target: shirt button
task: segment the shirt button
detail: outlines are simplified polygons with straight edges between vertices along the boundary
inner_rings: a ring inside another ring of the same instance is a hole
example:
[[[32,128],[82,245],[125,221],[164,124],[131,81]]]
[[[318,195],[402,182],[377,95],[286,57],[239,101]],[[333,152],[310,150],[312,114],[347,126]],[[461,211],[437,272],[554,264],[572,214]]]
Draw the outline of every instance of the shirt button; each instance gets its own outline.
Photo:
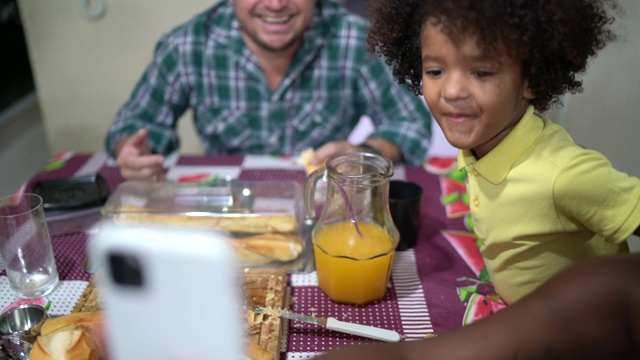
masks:
[[[269,141],[269,144],[274,145],[276,145],[278,142],[278,136],[276,135],[274,135],[270,137],[268,141]]]
[[[473,201],[474,206],[477,208],[479,207],[480,203],[479,199],[476,196]]]
[[[319,115],[314,115],[313,120],[314,123],[318,124],[323,122],[323,120],[321,116]]]

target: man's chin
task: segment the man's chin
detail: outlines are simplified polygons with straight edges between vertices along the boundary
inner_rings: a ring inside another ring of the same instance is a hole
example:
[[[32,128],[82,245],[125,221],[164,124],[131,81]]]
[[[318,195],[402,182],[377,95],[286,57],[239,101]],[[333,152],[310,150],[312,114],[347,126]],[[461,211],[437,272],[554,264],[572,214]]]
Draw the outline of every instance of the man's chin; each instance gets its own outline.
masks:
[[[258,46],[265,50],[272,52],[288,52],[297,49],[301,42],[299,38],[287,39],[274,39],[268,38],[257,42]]]

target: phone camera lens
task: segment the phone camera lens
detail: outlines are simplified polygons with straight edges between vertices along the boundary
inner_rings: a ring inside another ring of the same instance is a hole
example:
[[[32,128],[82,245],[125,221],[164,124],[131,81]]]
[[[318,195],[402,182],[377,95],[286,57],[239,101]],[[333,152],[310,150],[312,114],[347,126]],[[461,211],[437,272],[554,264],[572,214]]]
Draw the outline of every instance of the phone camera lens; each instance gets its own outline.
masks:
[[[133,255],[118,253],[111,253],[109,256],[109,260],[110,272],[114,282],[120,285],[139,287],[143,286],[143,276],[141,266],[138,258]]]

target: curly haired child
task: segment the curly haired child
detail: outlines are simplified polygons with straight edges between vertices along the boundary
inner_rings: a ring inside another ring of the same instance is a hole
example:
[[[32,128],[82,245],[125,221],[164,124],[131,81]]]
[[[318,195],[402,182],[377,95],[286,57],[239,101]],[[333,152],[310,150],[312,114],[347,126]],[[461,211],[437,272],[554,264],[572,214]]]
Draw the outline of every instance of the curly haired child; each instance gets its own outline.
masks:
[[[418,95],[422,94],[448,141],[459,150],[458,165],[467,170],[471,212],[475,232],[482,242],[481,251],[496,290],[507,303],[514,303],[575,262],[592,256],[628,251],[625,240],[633,233],[640,234],[640,180],[615,170],[603,155],[575,144],[564,129],[541,115],[566,92],[582,92],[582,81],[577,77],[585,71],[590,58],[617,37],[611,27],[619,8],[615,0],[369,0],[369,9],[372,26],[367,40],[369,51],[384,57],[398,83],[405,84]]]

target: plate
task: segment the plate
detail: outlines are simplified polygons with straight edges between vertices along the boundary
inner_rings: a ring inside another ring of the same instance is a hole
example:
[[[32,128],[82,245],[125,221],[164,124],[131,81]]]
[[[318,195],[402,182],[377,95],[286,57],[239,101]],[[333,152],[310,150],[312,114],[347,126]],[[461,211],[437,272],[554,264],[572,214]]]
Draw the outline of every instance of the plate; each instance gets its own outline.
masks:
[[[45,211],[64,210],[76,210],[94,207],[101,206],[105,203],[109,195],[109,190],[106,182],[102,176],[98,174],[82,176],[61,179],[43,180],[34,184],[32,192],[39,195],[43,198],[43,206]]]

